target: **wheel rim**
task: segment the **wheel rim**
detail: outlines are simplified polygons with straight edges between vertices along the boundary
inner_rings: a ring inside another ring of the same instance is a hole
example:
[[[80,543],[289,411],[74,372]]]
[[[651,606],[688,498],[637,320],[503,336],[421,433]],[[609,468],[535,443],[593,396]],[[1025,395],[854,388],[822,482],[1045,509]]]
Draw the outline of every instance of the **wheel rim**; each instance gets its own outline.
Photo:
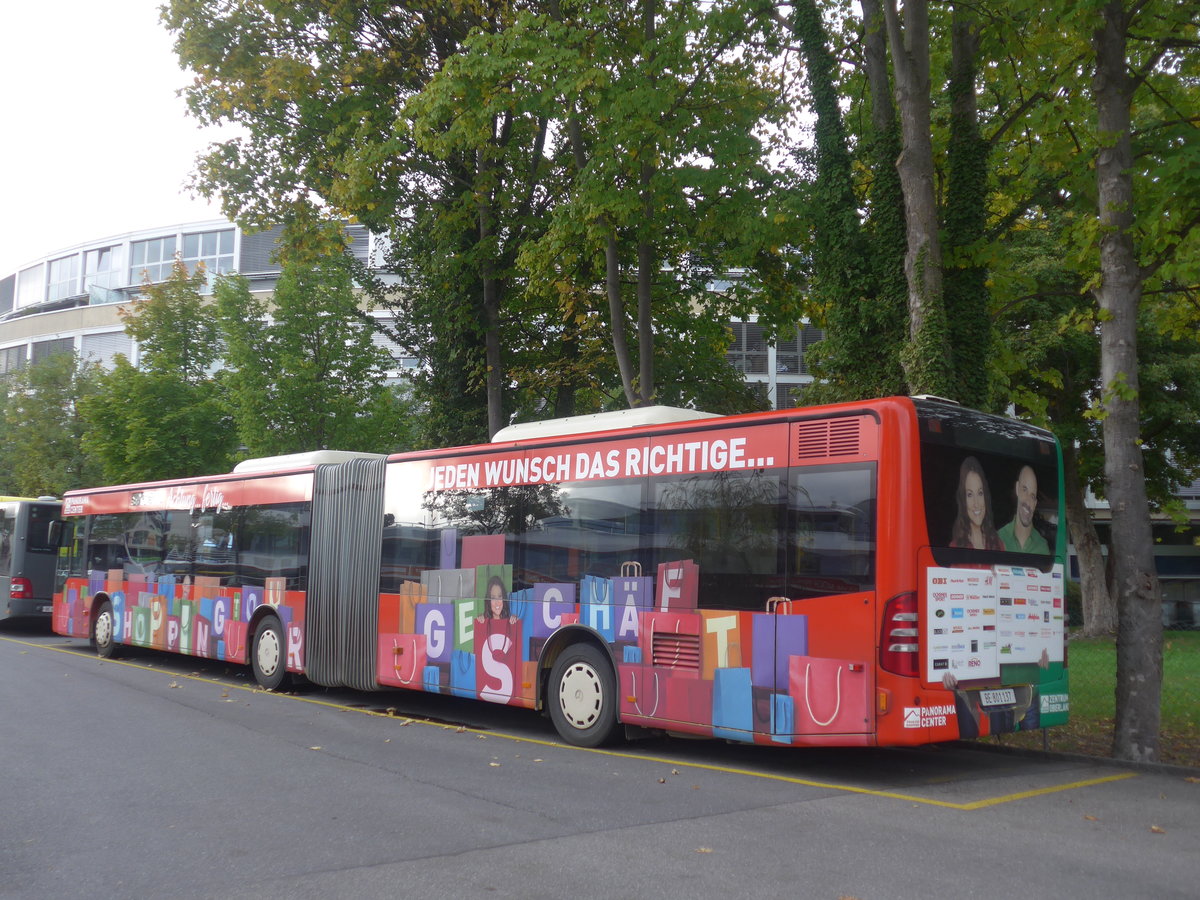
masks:
[[[276,671],[280,662],[281,650],[278,633],[272,628],[266,628],[259,636],[256,647],[256,658],[259,670],[264,676],[271,677]]]
[[[107,607],[98,614],[95,622],[94,631],[94,638],[95,642],[98,647],[106,647],[111,643],[113,631],[113,622],[111,612]]]
[[[572,727],[582,730],[590,727],[597,722],[601,712],[604,696],[604,687],[602,679],[593,667],[582,662],[577,662],[567,668],[559,683],[559,704],[565,719]]]

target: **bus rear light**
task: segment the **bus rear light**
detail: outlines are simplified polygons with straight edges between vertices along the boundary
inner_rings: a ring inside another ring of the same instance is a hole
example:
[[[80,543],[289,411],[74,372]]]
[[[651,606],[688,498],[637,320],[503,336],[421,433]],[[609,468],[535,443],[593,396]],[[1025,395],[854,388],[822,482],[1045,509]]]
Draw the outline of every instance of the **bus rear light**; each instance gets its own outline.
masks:
[[[917,595],[911,592],[895,596],[885,605],[880,645],[880,665],[883,670],[898,675],[916,677],[919,671],[919,627],[917,607]]]
[[[21,577],[12,577],[10,585],[10,595],[12,599],[31,599],[33,596],[33,590],[32,583],[29,579]]]

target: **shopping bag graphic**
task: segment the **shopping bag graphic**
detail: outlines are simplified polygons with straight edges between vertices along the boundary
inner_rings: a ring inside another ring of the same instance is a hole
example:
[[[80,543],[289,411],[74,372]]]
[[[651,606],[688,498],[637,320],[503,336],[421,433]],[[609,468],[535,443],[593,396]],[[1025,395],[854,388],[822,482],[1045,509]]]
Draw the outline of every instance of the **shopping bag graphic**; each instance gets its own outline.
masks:
[[[786,692],[789,682],[789,659],[793,656],[804,656],[808,654],[807,615],[780,615],[759,613],[753,616],[752,655],[752,668],[753,686]]]
[[[712,717],[714,737],[743,741],[753,741],[753,704],[751,674],[750,668],[728,668],[716,670],[713,682],[713,710]]]
[[[501,619],[485,619],[476,623],[474,631],[474,651],[476,670],[476,686],[478,699],[505,704],[510,703],[518,693],[517,688],[522,672],[521,640],[522,626],[521,620]]]
[[[600,634],[608,643],[615,642],[615,626],[613,598],[613,584],[611,579],[585,575],[580,581],[580,621]]]
[[[473,652],[455,649],[452,654],[450,665],[450,692],[455,696],[472,698],[476,697],[476,658]]]
[[[699,575],[699,566],[689,559],[659,564],[658,569],[656,600],[656,607],[660,612],[688,610],[695,610],[697,606]]]
[[[633,664],[618,663],[620,711],[622,721],[633,721],[653,718],[658,715],[663,703],[663,682],[661,673]]]
[[[845,734],[866,732],[869,727],[869,667],[862,661],[857,661],[805,656],[792,656],[789,661],[789,693],[794,704],[795,734]]]
[[[654,578],[642,575],[641,563],[636,562],[624,562],[621,567],[621,574],[612,580],[615,623],[615,641],[630,642],[636,641],[639,633],[640,613],[649,611],[653,608]]]
[[[429,663],[449,663],[453,647],[454,606],[450,603],[423,603],[417,605],[414,619],[415,631],[424,637],[427,657]]]
[[[794,701],[790,695],[785,693],[772,693],[771,698],[771,720],[770,727],[773,741],[779,743],[792,743],[792,736],[795,730]]]
[[[569,583],[539,583],[534,586],[531,615],[532,627],[532,638],[547,638],[565,623],[562,617],[576,614],[576,585]]]
[[[385,634],[378,637],[377,680],[382,685],[405,687],[413,687],[421,684],[427,662],[424,635],[402,634]]]
[[[247,648],[248,624],[240,621],[230,620],[225,623],[225,652],[224,659],[233,662],[245,663],[247,659]]]
[[[685,677],[678,677],[677,673],[665,671],[661,680],[663,700],[659,710],[659,718],[699,726],[701,733],[707,733],[712,724],[714,681]]]

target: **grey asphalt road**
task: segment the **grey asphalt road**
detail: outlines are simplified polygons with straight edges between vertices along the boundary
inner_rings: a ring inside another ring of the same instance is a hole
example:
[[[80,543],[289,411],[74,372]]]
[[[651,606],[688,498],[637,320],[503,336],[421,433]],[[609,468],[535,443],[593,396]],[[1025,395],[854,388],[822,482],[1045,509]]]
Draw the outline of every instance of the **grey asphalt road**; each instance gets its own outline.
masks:
[[[993,753],[962,746],[896,750],[769,750],[705,741],[653,740],[590,752],[559,745],[548,722],[529,712],[399,692],[368,694],[313,689],[295,694],[264,694],[239,669],[141,650],[119,662],[97,660],[81,642],[29,630],[4,629],[0,642],[0,898],[325,898],[330,897],[737,898],[1194,898],[1200,873],[1200,783],[1181,770],[1132,770],[1090,761]]]

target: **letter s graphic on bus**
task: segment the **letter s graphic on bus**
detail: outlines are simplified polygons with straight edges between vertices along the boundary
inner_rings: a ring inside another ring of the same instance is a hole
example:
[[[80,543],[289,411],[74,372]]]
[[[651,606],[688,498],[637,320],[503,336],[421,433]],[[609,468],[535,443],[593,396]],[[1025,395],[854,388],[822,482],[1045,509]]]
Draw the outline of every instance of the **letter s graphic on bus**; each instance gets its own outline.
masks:
[[[511,670],[494,656],[494,652],[507,653],[512,645],[511,639],[505,634],[498,633],[489,635],[483,645],[481,656],[481,666],[486,674],[499,682],[499,687],[481,686],[480,696],[485,699],[507,703],[512,697],[514,681]]]

